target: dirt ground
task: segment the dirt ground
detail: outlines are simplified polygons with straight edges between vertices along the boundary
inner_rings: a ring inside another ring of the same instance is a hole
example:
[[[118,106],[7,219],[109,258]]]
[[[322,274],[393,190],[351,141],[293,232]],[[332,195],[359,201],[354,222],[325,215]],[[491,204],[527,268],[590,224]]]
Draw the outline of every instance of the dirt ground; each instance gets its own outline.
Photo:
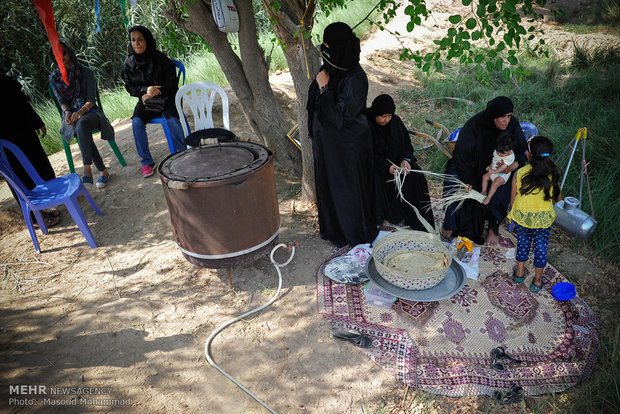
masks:
[[[20,211],[3,181],[0,187],[0,412],[84,412],[88,411],[153,412],[261,413],[266,411],[208,364],[204,352],[205,341],[213,330],[232,317],[269,301],[278,285],[277,273],[266,255],[232,270],[234,289],[229,289],[226,271],[195,267],[184,259],[174,242],[166,203],[158,174],[143,180],[128,118],[115,123],[116,140],[129,165],[122,168],[106,144],[97,140],[113,178],[105,189],[90,190],[103,215],[98,217],[86,202],[81,205],[99,246],[91,250],[66,210],[61,209],[62,223],[45,236],[38,232],[42,253],[36,255]],[[292,262],[282,270],[283,286],[279,299],[270,307],[222,332],[212,344],[215,361],[278,412],[338,413],[373,411],[384,406],[397,413],[405,386],[350,345],[329,339],[329,324],[317,313],[315,275],[318,266],[334,247],[319,237],[315,209],[295,199],[300,183],[280,174],[276,179],[281,219],[280,242],[298,241],[299,247]],[[551,247],[551,262],[577,284],[578,292],[609,322],[611,313],[597,307],[614,297],[613,269],[602,269],[558,245]],[[379,31],[363,44],[365,68],[371,80],[369,102],[380,93],[391,93],[416,81],[405,74],[395,80],[390,68],[397,64],[396,44]],[[500,408],[487,397],[455,399],[441,397],[434,402],[437,412],[495,411]],[[294,117],[294,99],[289,77],[283,73],[272,78],[279,97]],[[231,127],[238,136],[253,137],[231,91]],[[148,127],[153,155],[159,162],[169,154],[160,126]],[[446,14],[406,39],[421,47],[435,29],[453,12],[445,6]],[[57,387],[79,387],[102,394],[63,397],[49,394]],[[15,385],[44,385],[48,394],[15,394]],[[49,157],[58,175],[69,173],[63,152]],[[44,397],[62,399],[60,407],[44,401]],[[78,147],[73,145],[73,158],[81,165]],[[110,406],[97,400],[122,400]],[[421,401],[408,402],[412,413]]]

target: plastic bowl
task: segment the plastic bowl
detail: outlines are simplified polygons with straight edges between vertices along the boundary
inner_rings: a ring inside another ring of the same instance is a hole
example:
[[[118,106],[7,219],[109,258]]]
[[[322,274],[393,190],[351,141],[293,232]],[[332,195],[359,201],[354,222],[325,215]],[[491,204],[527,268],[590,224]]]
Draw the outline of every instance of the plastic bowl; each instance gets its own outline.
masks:
[[[552,293],[554,298],[560,301],[564,301],[572,299],[576,296],[576,290],[574,285],[570,283],[566,282],[556,283],[552,288]]]

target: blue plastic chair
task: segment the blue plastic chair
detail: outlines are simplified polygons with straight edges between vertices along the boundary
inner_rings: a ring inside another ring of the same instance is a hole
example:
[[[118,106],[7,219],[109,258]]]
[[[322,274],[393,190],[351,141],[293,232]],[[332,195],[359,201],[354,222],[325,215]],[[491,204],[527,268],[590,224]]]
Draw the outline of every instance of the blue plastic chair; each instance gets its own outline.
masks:
[[[536,135],[538,135],[538,130],[536,126],[532,123],[528,122],[520,122],[520,126],[524,133],[526,140],[528,140],[532,137]]]
[[[26,222],[29,232],[37,253],[40,253],[40,247],[33,226],[30,214],[33,212],[43,234],[48,233],[41,211],[53,207],[64,204],[86,239],[91,248],[96,248],[97,246],[92,233],[84,216],[78,201],[78,196],[83,195],[91,205],[98,215],[102,214],[77,174],[73,173],[46,181],[42,179],[24,153],[14,144],[5,140],[0,140],[0,172],[18,196],[23,216]],[[36,185],[32,190],[28,190],[14,172],[11,167],[7,157],[9,151],[18,160]]]
[[[154,118],[147,123],[150,124],[160,124],[162,127],[168,143],[171,154],[176,152],[171,132],[167,124],[165,116],[160,116]],[[186,72],[183,64],[179,60],[171,59],[175,64],[177,72],[177,85],[182,76],[182,85],[185,84]],[[187,123],[187,119],[185,119],[186,125]]]

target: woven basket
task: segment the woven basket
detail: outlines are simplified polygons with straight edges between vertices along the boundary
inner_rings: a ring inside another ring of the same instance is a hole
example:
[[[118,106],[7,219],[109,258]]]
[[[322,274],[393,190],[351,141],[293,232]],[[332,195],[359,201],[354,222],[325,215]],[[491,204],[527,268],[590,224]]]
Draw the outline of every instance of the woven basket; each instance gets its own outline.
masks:
[[[452,262],[452,258],[447,247],[443,245],[437,236],[421,231],[404,230],[395,232],[380,239],[373,247],[373,255],[375,266],[381,277],[396,286],[408,290],[420,290],[432,288],[441,282],[446,276]],[[391,252],[400,250],[413,251],[421,250],[426,251],[443,253],[447,261],[447,266],[429,273],[420,273],[422,270],[414,268],[407,269],[407,271],[400,271],[386,266],[383,262],[386,256]]]

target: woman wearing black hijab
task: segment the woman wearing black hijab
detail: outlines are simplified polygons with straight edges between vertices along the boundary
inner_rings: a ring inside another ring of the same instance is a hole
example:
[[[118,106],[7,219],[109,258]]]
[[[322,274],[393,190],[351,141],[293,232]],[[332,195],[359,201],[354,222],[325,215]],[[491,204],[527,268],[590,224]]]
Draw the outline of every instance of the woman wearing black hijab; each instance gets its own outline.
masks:
[[[132,128],[137,151],[141,158],[142,168],[142,174],[145,178],[152,175],[155,162],[150,153],[146,131],[146,124],[155,117],[164,116],[172,135],[176,151],[185,150],[184,137],[175,104],[175,95],[178,89],[175,63],[156,48],[156,43],[154,37],[148,29],[142,26],[135,26],[129,29],[130,43],[130,53],[126,58],[122,69],[121,76],[125,83],[125,87],[129,94],[139,98],[132,117]],[[158,96],[166,97],[163,111],[152,111],[144,104],[146,100]]]
[[[511,172],[524,165],[527,160],[525,153],[527,146],[524,134],[520,126],[519,120],[513,116],[513,103],[508,97],[498,96],[487,103],[486,109],[478,113],[468,120],[461,130],[454,150],[453,157],[446,166],[446,173],[455,175],[463,182],[472,186],[474,190],[480,191],[482,178],[486,171],[486,167],[490,164],[498,135],[508,133],[514,137],[513,144],[513,151],[515,155],[515,162],[506,168],[505,172]],[[510,182],[500,186],[487,207],[475,201],[469,200],[455,213],[450,207],[446,213],[442,231],[446,236],[455,234],[467,237],[478,244],[487,243],[491,245],[497,244],[497,240],[499,233],[499,224],[505,219],[510,198]],[[489,230],[485,241],[483,236],[484,224],[488,220]],[[444,183],[444,192],[449,191],[449,183]]]
[[[368,85],[367,77],[359,63],[360,43],[350,27],[343,22],[329,24],[325,29],[321,49],[324,63],[310,87],[307,107],[309,118],[309,134],[313,141],[313,150],[320,236],[331,241],[338,247],[372,242],[378,233],[372,207],[373,177],[373,162],[372,141],[365,113]]]
[[[434,228],[434,217],[430,207],[430,200],[427,182],[423,174],[417,173],[407,173],[408,170],[421,170],[415,159],[410,138],[406,128],[399,116],[395,114],[395,105],[391,96],[384,94],[375,98],[367,112],[367,116],[374,144],[374,164],[376,185],[375,190],[375,206],[378,222],[384,226],[394,224],[410,226],[414,230],[425,231],[425,227],[421,223],[412,207],[405,202],[400,200],[393,181],[395,169],[401,168],[405,170],[406,175],[402,188],[404,199],[415,206],[426,221]]]

